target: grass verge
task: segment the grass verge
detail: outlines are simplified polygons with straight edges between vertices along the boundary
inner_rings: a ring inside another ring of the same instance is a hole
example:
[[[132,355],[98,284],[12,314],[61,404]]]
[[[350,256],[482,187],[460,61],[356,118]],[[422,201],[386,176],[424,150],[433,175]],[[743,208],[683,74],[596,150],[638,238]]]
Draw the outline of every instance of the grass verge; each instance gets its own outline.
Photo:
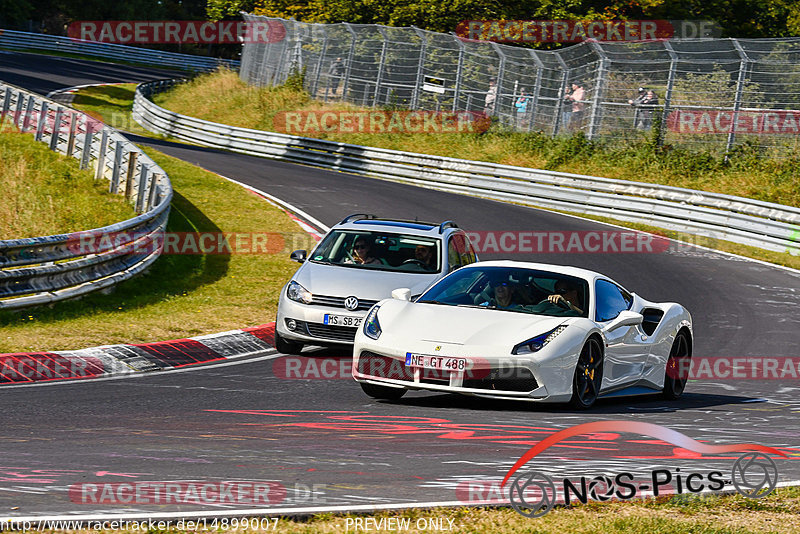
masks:
[[[739,148],[726,160],[709,153],[657,147],[653,139],[642,135],[607,143],[590,141],[581,135],[553,139],[542,133],[516,133],[494,126],[485,133],[469,134],[332,133],[316,135],[311,131],[302,135],[362,145],[566,172],[648,182],[729,194],[795,206],[800,205],[800,154],[781,160],[760,158],[757,147],[746,145]],[[221,70],[214,73],[199,75],[191,81],[155,97],[156,103],[175,112],[229,125],[265,130],[274,130],[273,120],[279,111],[372,109],[343,104],[324,104],[297,88],[296,81],[280,87],[255,88],[242,82],[234,71]]]
[[[0,127],[0,190],[4,196],[0,206],[0,239],[11,239],[42,236],[93,229],[135,217],[135,212],[122,196],[108,193],[108,182],[96,182],[92,172],[80,169],[77,160],[50,151],[46,144],[35,141],[32,134],[22,134],[7,127]]]
[[[288,260],[288,252],[282,251],[270,254],[167,254],[158,259],[146,274],[120,284],[110,295],[93,294],[80,300],[57,303],[51,308],[42,307],[22,312],[0,312],[0,352],[77,349],[95,345],[157,341],[206,334],[274,321],[279,290],[298,265]],[[248,191],[213,174],[154,150],[144,149],[168,174],[176,190],[168,226],[168,232],[254,233],[275,232],[302,237],[296,224],[283,212]]]

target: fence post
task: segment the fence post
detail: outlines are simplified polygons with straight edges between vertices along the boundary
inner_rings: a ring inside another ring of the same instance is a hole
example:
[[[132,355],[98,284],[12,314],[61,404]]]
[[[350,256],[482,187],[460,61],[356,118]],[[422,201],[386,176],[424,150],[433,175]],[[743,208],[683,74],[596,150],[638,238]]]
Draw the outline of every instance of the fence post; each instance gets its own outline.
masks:
[[[18,128],[20,128],[20,120],[23,115],[24,103],[25,101],[24,96],[22,91],[19,91],[17,97],[17,104],[15,113],[13,119],[14,125]]]
[[[528,113],[529,117],[528,122],[528,133],[532,130],[535,120],[540,96],[543,70],[544,70],[544,65],[535,50],[531,49],[528,51],[537,65],[537,72],[532,95],[530,103],[531,107],[530,111]]]
[[[454,97],[452,109],[452,113],[458,111],[458,103],[460,96],[463,72],[463,66],[465,50],[465,45],[457,35],[453,32],[450,32],[459,48],[458,62],[457,66],[456,81],[454,92]]]
[[[561,126],[562,118],[564,114],[565,96],[569,73],[569,69],[557,50],[555,56],[562,69],[562,79],[557,97],[556,114],[553,126],[553,136],[557,135]]]
[[[46,124],[46,119],[49,111],[48,102],[46,101],[42,103],[42,107],[40,111],[40,116],[37,125],[35,133],[35,140],[38,142],[42,140],[43,135]]]
[[[667,125],[668,119],[671,109],[671,103],[677,68],[677,64],[678,56],[668,41],[664,39],[663,43],[670,56],[670,66],[665,94],[664,107],[662,113],[662,118],[657,140],[657,146],[663,146]]]
[[[749,58],[744,50],[736,39],[732,39],[732,43],[736,49],[741,59],[739,67],[735,97],[731,124],[727,139],[725,160],[727,161],[728,155],[732,149],[734,144],[736,135],[735,131],[741,106],[744,83],[749,62]]]
[[[499,60],[498,72],[496,82],[497,93],[492,114],[495,115],[499,115],[499,109],[502,104],[503,93],[502,89],[504,80],[506,57],[499,45],[495,41],[490,41],[490,43],[495,52],[498,56]]]
[[[608,67],[608,60],[606,55],[601,46],[595,41],[588,41],[601,58],[595,82],[595,92],[593,99],[588,135],[588,139],[594,139],[599,130],[602,114],[601,104],[604,91],[606,74]]]
[[[63,112],[63,108],[59,106],[56,111],[49,146],[50,150],[56,151],[57,146],[60,135],[60,131],[62,124]]]
[[[326,28],[324,24],[315,24],[315,26],[321,27],[323,32],[323,39],[322,50],[318,60],[314,75],[313,84],[311,90],[311,94],[315,99],[317,93],[321,72],[322,66],[327,53],[328,43],[328,38]]]
[[[284,64],[284,59],[289,55],[290,45],[290,29],[287,28],[284,38],[281,43],[282,50],[279,56],[277,65],[273,72],[271,83],[274,86],[279,84],[282,77],[282,72]],[[295,21],[284,21],[286,22],[290,22],[291,32],[293,35],[295,32]],[[287,27],[287,24],[283,25]]]
[[[420,29],[414,26],[411,26],[420,39],[420,51],[416,75],[415,87],[412,94],[411,109],[417,109],[419,104],[419,98],[423,81],[423,71],[427,45],[427,43],[424,32]]]
[[[108,141],[108,130],[105,128],[103,128],[101,138],[98,155],[96,171],[95,172],[95,180],[98,180],[104,177],[105,171],[105,161],[107,149]]]
[[[342,90],[342,100],[346,99],[349,86],[353,60],[355,55],[356,37],[357,37],[355,31],[351,27],[349,23],[343,23],[350,34],[352,39],[345,70],[345,77]]]
[[[378,24],[377,28],[381,34],[383,41],[381,50],[381,54],[379,66],[376,81],[376,85],[372,107],[374,108],[379,99],[381,84],[385,67],[384,68],[387,47],[388,45],[388,38],[384,32],[384,27]]]

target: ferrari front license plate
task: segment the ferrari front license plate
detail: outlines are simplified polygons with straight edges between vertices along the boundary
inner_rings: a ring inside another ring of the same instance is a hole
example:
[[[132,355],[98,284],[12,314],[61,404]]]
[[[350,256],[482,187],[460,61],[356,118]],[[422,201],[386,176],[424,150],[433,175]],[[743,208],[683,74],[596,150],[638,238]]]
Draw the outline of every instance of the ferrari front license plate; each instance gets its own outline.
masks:
[[[406,366],[449,371],[464,371],[467,367],[467,360],[463,358],[445,357],[411,353],[406,353],[406,358],[405,362]]]
[[[324,324],[332,326],[359,327],[363,318],[361,317],[348,316],[329,314],[324,314]]]

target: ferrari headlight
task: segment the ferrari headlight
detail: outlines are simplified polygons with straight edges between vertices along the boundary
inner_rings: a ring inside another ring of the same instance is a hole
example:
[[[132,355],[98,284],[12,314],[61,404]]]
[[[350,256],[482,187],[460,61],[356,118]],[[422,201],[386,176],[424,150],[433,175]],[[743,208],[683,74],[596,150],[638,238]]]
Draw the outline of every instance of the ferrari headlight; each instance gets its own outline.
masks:
[[[369,312],[364,321],[363,327],[363,331],[366,336],[372,339],[376,340],[381,336],[382,331],[377,314],[380,307],[376,305]]]
[[[557,335],[566,330],[567,326],[566,325],[562,325],[550,331],[523,342],[515,346],[512,350],[512,355],[520,355],[529,354],[537,352],[554,339]]]
[[[302,303],[306,304],[310,304],[312,301],[312,293],[311,293],[301,285],[295,281],[291,281],[287,288],[287,297],[291,300]]]

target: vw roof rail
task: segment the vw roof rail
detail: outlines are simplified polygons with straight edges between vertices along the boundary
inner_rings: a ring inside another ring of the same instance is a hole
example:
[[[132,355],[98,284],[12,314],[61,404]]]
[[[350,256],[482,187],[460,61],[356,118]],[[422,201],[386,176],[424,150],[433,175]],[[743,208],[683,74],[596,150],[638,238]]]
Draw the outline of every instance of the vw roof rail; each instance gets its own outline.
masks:
[[[374,219],[377,217],[372,214],[357,213],[349,215],[342,220],[339,224],[344,224],[355,220],[370,219]]]
[[[454,222],[450,220],[443,222],[439,225],[439,234],[443,233],[445,229],[450,228],[459,228],[457,224]]]

